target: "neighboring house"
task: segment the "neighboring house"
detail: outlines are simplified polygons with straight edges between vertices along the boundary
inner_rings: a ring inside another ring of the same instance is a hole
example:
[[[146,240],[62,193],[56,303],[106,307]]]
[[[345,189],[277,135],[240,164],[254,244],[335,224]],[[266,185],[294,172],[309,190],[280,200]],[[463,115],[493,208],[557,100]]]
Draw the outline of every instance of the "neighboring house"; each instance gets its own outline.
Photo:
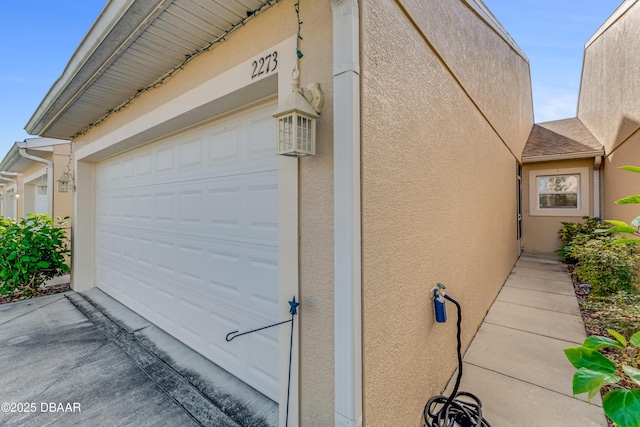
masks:
[[[53,218],[71,216],[73,192],[60,192],[57,180],[70,167],[70,155],[71,145],[70,141],[51,138],[29,138],[21,142],[15,142],[0,163],[0,183],[4,184],[1,210],[0,215],[10,218],[19,219],[30,213],[37,213],[46,214]]]
[[[640,57],[637,47],[640,42],[640,5],[638,0],[625,0],[586,43],[576,118],[538,124],[534,126],[523,154],[524,178],[530,180],[524,188],[529,189],[524,220],[524,247],[531,251],[550,252],[561,246],[557,234],[561,221],[581,221],[581,216],[596,216],[606,219],[618,219],[628,223],[640,214],[638,205],[617,205],[614,200],[640,193],[640,175],[618,169],[625,165],[640,165],[640,80],[636,71],[640,70]],[[541,202],[565,203],[561,206],[541,206]]]
[[[320,426],[418,426],[426,399],[441,392],[455,369],[455,322],[435,325],[430,290],[441,281],[464,306],[463,346],[469,343],[520,254],[517,185],[521,154],[533,123],[528,59],[479,0],[318,1],[110,0],[27,126],[29,134],[74,140],[73,288],[80,291],[97,286],[280,404],[280,421],[283,425],[288,387],[289,325],[225,341],[228,331],[244,331],[289,318],[289,301],[294,295],[301,303],[295,325],[289,425]],[[302,157],[276,156],[274,111],[291,94],[292,74],[298,63],[301,87],[318,82],[325,99],[317,123],[317,155]]]

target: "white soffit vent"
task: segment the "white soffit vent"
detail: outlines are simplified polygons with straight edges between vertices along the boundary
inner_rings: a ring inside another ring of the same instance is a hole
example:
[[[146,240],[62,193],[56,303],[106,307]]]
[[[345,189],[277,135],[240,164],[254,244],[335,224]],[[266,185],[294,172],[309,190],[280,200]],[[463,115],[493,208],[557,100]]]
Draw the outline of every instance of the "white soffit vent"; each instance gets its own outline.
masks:
[[[271,4],[274,0],[156,0],[155,7],[142,9],[147,2],[121,2],[120,8],[127,9],[119,13],[106,7],[74,55],[62,76],[54,85],[26,126],[28,133],[50,137],[68,139],[125,102],[140,90],[148,87],[174,68],[179,66],[189,57],[226,35],[240,24],[252,17],[255,11],[262,11]],[[105,27],[110,28],[99,35],[100,39],[96,42],[94,32]],[[77,58],[83,54],[87,58]],[[113,22],[104,23],[105,19]]]

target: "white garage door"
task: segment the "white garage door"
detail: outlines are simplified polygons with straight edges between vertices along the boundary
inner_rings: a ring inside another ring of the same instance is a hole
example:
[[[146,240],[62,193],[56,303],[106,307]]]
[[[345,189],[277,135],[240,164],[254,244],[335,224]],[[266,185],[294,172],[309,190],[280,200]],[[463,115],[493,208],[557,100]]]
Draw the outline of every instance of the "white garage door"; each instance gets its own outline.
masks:
[[[276,401],[278,396],[278,329],[274,328],[226,342],[226,333],[236,330],[243,331],[276,322],[278,305],[278,214],[277,157],[274,152],[274,122],[270,115],[276,106],[269,105],[102,162],[98,166],[97,279],[101,289],[230,372]]]
[[[46,187],[40,188],[34,185],[34,213],[47,214],[52,215],[48,210],[48,200],[47,191],[51,191]]]

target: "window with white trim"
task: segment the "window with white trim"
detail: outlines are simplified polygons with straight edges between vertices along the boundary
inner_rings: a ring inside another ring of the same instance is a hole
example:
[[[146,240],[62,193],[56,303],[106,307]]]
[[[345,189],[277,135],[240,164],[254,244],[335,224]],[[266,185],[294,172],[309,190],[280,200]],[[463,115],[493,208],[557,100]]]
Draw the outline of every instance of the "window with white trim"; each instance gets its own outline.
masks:
[[[584,167],[580,168],[573,168],[545,170],[529,170],[529,195],[530,215],[535,216],[582,216],[589,215],[589,168]]]
[[[539,209],[578,209],[579,205],[580,187],[580,174],[571,174],[567,175],[536,176],[538,193],[538,205]]]

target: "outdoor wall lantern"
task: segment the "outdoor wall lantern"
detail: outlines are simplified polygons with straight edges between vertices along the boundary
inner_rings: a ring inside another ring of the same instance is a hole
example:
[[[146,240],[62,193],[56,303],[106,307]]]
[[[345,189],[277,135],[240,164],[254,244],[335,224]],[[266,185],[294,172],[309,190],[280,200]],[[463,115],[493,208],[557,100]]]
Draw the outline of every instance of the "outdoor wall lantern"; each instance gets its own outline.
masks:
[[[298,84],[298,71],[294,69],[292,92],[278,107],[273,116],[276,120],[276,154],[299,157],[316,154],[316,122],[323,103],[323,96],[318,83],[312,83],[305,89],[301,89]]]
[[[46,195],[47,193],[47,184],[45,180],[44,181],[44,176],[43,176],[36,186],[38,195]]]
[[[58,180],[57,179],[58,185],[58,192],[65,193],[65,192],[69,192],[72,187],[72,173],[68,171],[66,171],[62,173],[62,174]]]

